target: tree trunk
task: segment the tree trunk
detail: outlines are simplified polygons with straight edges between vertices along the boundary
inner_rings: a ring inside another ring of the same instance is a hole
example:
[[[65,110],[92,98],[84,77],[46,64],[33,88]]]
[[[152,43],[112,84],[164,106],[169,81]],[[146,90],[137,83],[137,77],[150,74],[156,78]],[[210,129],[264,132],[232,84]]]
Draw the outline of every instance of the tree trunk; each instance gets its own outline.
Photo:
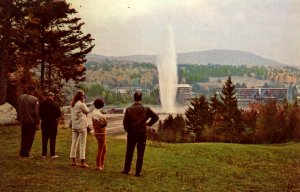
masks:
[[[18,85],[14,84],[16,83],[9,80],[7,81],[6,96],[6,102],[7,102],[15,108],[17,108],[17,100],[20,93],[20,89],[19,89]]]
[[[5,69],[7,68],[5,66],[4,68],[5,62],[3,58],[1,61],[2,66],[0,68],[0,105],[4,104],[6,102],[6,98],[7,82],[7,73]]]
[[[11,26],[9,23],[9,19],[7,18],[6,17],[3,23],[4,25],[2,31],[2,38],[0,47],[2,48],[0,58],[0,105],[4,104],[6,101],[6,92],[8,77],[8,68],[9,62],[8,58],[9,46],[9,32],[11,28]]]
[[[41,50],[41,72],[40,81],[41,89],[44,89],[44,81],[45,65],[45,38],[44,31],[45,33],[44,26],[42,30],[42,35]]]

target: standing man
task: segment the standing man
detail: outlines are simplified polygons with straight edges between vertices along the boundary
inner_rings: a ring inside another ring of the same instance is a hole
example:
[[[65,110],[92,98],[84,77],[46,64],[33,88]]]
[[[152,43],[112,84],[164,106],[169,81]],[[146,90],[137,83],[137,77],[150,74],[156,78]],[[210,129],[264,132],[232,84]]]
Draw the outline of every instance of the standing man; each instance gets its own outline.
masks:
[[[55,152],[56,139],[58,123],[57,124],[57,119],[61,116],[61,112],[59,106],[54,101],[54,93],[50,92],[47,95],[46,99],[40,104],[40,116],[42,121],[41,125],[42,135],[42,156],[44,159],[47,155],[47,146],[49,138],[50,140],[50,152],[51,158],[56,158],[58,157]]]
[[[141,103],[142,97],[142,93],[138,91],[134,95],[134,104],[126,109],[125,114],[123,121],[124,128],[127,133],[127,140],[126,157],[123,171],[121,172],[124,174],[128,174],[130,170],[131,165],[135,147],[137,144],[137,154],[136,169],[135,176],[141,176],[141,173],[143,162],[144,153],[146,145],[146,129],[153,125],[159,119],[158,115],[154,112],[148,107],[144,107]],[[148,123],[147,120],[150,118],[151,119]]]
[[[20,154],[19,152],[20,157],[29,157],[29,153],[31,149],[39,121],[39,105],[38,98],[32,95],[35,91],[35,87],[33,86],[29,86],[24,94],[20,95],[18,99],[18,105],[17,109],[18,113],[18,119],[20,120],[21,124],[21,145]]]

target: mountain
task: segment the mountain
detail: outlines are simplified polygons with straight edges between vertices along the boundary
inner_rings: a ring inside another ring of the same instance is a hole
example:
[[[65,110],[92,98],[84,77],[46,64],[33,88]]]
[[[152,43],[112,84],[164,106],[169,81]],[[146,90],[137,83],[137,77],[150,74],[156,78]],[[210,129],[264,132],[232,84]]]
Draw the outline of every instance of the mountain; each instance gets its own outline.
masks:
[[[234,50],[209,50],[205,51],[201,51],[182,53],[177,53],[177,64],[201,64],[205,65],[209,64],[232,65],[252,65],[275,66],[282,66],[287,65],[270,59],[269,59],[253,54],[249,52]],[[103,61],[106,59],[111,60],[126,61],[139,62],[156,63],[156,57],[158,56],[152,55],[132,55],[128,56],[110,57],[94,54],[88,54],[87,57],[88,61]]]

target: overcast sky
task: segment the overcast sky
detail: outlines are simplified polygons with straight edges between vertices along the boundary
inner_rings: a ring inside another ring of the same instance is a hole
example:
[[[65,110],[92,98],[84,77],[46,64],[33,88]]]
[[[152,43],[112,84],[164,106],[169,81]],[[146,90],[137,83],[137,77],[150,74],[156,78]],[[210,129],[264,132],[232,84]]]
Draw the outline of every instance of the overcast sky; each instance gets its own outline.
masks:
[[[246,51],[287,64],[300,65],[300,0],[67,0],[78,12],[78,16],[82,18],[85,23],[84,28],[84,32],[92,34],[96,45],[92,52],[107,56],[120,56],[142,54],[154,55],[158,54],[164,40],[164,32],[169,24],[173,27],[174,41],[177,53],[195,51],[199,51],[217,49],[225,49]]]

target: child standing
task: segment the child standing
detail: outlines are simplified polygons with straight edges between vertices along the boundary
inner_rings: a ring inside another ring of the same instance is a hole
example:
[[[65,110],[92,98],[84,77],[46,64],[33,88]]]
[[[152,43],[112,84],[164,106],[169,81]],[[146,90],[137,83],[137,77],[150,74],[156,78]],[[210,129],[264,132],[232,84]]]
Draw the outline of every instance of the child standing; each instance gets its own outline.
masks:
[[[93,125],[94,130],[94,134],[97,140],[98,144],[98,149],[96,159],[96,168],[94,169],[102,171],[104,168],[104,163],[106,155],[107,148],[106,147],[106,131],[107,121],[105,117],[103,115],[100,110],[104,105],[104,101],[101,99],[99,98],[94,101],[94,103],[95,109],[93,110],[91,114]]]

